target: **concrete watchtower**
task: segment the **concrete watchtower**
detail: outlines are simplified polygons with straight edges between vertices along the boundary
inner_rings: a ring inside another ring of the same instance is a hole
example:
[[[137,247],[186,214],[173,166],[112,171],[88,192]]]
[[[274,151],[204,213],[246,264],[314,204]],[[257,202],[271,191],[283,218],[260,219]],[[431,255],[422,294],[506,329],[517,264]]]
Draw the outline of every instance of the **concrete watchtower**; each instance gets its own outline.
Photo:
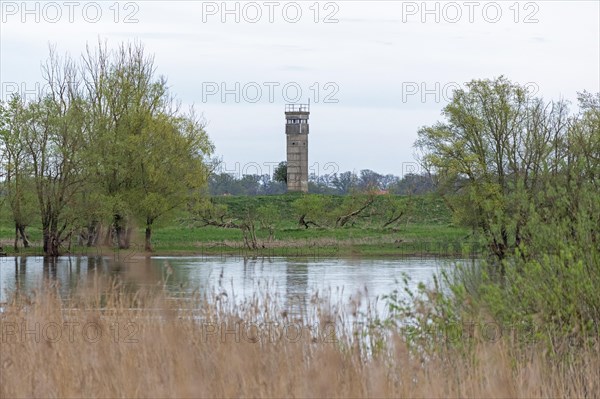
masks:
[[[285,112],[286,122],[287,152],[287,187],[288,191],[308,192],[308,140],[309,126],[308,122],[310,110],[310,104],[286,104]]]

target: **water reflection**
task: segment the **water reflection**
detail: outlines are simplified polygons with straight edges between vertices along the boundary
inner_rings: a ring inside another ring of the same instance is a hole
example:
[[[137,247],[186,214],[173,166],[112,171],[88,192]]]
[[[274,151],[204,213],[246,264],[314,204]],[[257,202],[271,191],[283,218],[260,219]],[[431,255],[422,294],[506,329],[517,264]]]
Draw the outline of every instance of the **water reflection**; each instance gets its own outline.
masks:
[[[132,290],[148,287],[165,287],[172,296],[189,295],[193,292],[225,292],[237,302],[267,294],[277,297],[288,313],[306,314],[311,295],[317,292],[338,301],[346,302],[362,295],[371,300],[389,293],[398,286],[396,282],[402,279],[403,272],[411,277],[413,287],[419,282],[430,283],[434,274],[441,268],[454,264],[457,260],[411,258],[395,259],[340,259],[260,258],[218,257],[156,257],[125,261],[110,257],[90,256],[86,257],[62,257],[55,259],[39,257],[10,257],[0,258],[0,302],[5,302],[11,292],[29,293],[44,281],[55,281],[61,296],[68,297],[79,287],[93,284],[100,277],[115,277]]]
[[[286,262],[286,284],[285,282],[286,291],[285,300],[286,298],[285,306],[291,314],[298,314],[303,315],[307,313],[307,295],[309,292],[308,280],[309,272],[307,263]]]

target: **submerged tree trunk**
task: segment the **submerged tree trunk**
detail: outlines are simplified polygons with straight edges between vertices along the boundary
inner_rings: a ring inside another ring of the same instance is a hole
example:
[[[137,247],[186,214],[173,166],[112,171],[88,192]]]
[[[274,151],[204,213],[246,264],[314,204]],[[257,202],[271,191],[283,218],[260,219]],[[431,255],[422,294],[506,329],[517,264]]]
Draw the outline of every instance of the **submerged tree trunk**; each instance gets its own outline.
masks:
[[[44,255],[50,257],[56,257],[60,255],[59,248],[60,244],[57,235],[57,233],[52,231],[52,229],[48,228],[44,228],[43,235],[43,245]]]
[[[114,229],[115,235],[116,243],[119,249],[123,249],[122,246],[123,245],[122,240],[123,233],[122,232],[123,229],[119,222],[119,218],[117,217],[116,216],[115,221]]]
[[[124,223],[124,219],[121,215],[117,214],[114,217],[114,226],[117,244],[119,249],[128,249],[130,245],[131,232],[131,228]]]

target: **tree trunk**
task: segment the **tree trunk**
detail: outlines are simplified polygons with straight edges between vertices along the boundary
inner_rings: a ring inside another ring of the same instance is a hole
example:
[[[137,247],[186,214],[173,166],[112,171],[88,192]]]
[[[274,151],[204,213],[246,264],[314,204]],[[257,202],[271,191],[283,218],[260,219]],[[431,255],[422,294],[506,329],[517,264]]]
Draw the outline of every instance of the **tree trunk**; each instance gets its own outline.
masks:
[[[130,248],[131,238],[133,232],[133,228],[131,226],[127,226],[124,230],[122,246],[121,244],[120,249],[128,249]]]
[[[43,230],[43,249],[44,255],[48,255],[48,252],[50,244],[50,235],[49,231],[47,227],[44,227]]]
[[[56,232],[52,232],[50,228],[45,228],[43,234],[43,244],[44,256],[51,257],[55,257],[59,256],[59,243]]]
[[[30,243],[27,236],[26,231],[25,233],[26,226],[19,224],[17,225],[17,229],[21,237],[23,244],[24,248],[28,248],[30,247]]]
[[[299,224],[300,225],[305,227],[305,229],[308,229],[310,225],[312,225],[316,227],[321,227],[320,225],[312,221],[308,220],[306,220],[306,214],[303,214],[300,218],[298,222]]]
[[[304,213],[299,219],[298,224],[305,227],[306,230],[307,228],[308,230],[309,226],[305,219],[306,215]]]
[[[98,223],[96,222],[92,222],[88,227],[88,233],[86,246],[89,247],[95,246],[97,242],[98,236]]]
[[[129,226],[123,224],[124,219],[121,215],[117,214],[114,217],[114,225],[116,237],[117,244],[119,249],[129,249],[132,230]]]
[[[121,223],[122,219],[122,218],[119,214],[115,214],[114,217],[114,229],[117,247],[120,249],[125,249],[125,242],[123,236],[123,227]]]
[[[119,249],[125,249],[125,244],[123,234],[123,230],[121,226],[115,226],[115,233],[117,245]]]
[[[112,225],[108,225],[104,239],[104,241],[103,245],[106,247],[111,247],[112,245],[112,232],[113,230]]]
[[[385,228],[391,224],[396,222],[397,221],[404,215],[404,211],[399,214],[399,215],[391,217],[385,224],[384,222],[383,228]]]
[[[375,198],[369,198],[369,200],[358,209],[346,215],[341,216],[337,218],[336,225],[338,227],[342,227],[352,218],[358,215],[373,203],[374,199]]]
[[[254,223],[252,221],[245,223],[243,223],[241,227],[243,235],[244,242],[246,247],[250,250],[254,250],[258,249],[257,239],[255,232]]]
[[[154,251],[153,250],[151,241],[152,231],[152,225],[153,221],[149,218],[148,217],[145,232],[145,251],[150,252]]]

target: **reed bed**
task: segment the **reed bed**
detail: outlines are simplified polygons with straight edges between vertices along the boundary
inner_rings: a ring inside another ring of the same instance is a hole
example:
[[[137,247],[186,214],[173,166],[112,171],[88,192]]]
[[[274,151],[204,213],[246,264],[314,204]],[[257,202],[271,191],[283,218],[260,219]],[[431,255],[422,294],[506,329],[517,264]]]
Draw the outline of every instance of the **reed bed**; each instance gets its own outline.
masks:
[[[28,294],[14,293],[1,309],[0,398],[42,397],[160,398],[169,397],[465,397],[593,397],[600,394],[600,352],[598,344],[579,350],[567,359],[553,359],[541,347],[515,348],[510,340],[474,341],[467,352],[442,347],[426,356],[410,345],[399,328],[381,326],[372,314],[365,315],[373,322],[351,330],[335,327],[351,316],[352,306],[329,303],[329,298],[312,297],[307,316],[291,316],[267,291],[241,305],[228,300],[226,292],[198,293],[190,299],[168,297],[159,287],[131,292],[119,282],[99,280],[81,288],[68,299],[61,298],[57,286],[48,285]]]

